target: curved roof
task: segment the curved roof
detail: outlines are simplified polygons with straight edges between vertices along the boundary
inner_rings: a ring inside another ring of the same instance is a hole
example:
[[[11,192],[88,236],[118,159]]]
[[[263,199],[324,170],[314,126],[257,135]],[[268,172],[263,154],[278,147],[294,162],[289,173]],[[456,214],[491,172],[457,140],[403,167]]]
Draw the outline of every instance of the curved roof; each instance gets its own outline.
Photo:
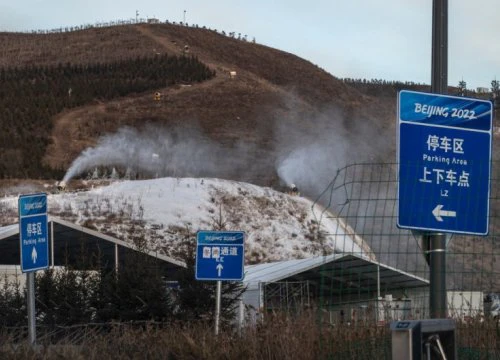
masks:
[[[258,283],[266,283],[284,281],[300,281],[309,280],[313,281],[325,278],[367,290],[377,289],[377,281],[380,277],[380,287],[387,290],[401,288],[411,288],[428,286],[428,280],[372,260],[365,256],[344,253],[296,260],[291,260],[246,266],[244,283],[251,289],[258,287]]]
[[[113,237],[85,227],[74,224],[56,217],[49,216],[49,229],[53,234],[53,247],[50,245],[49,263],[58,266],[63,266],[69,263],[75,266],[81,262],[82,257],[88,259],[98,254],[100,258],[100,266],[109,267],[114,267],[119,264],[123,263],[126,258],[130,253],[139,251],[134,245]],[[14,224],[0,228],[0,264],[5,265],[20,265],[19,224]],[[141,248],[140,252],[150,257],[155,259],[157,264],[168,273],[174,272],[181,267],[185,268],[186,264],[183,262],[153,251],[143,251]]]

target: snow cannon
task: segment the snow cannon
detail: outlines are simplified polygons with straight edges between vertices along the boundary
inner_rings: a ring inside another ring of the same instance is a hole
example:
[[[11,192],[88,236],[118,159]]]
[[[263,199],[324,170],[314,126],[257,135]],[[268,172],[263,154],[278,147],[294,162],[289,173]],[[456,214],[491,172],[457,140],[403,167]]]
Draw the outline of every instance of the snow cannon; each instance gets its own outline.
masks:
[[[300,194],[298,189],[296,185],[294,184],[290,184],[289,187],[289,193],[292,195],[298,195]]]
[[[67,185],[65,181],[63,180],[57,183],[56,184],[58,190],[61,191],[65,191]]]

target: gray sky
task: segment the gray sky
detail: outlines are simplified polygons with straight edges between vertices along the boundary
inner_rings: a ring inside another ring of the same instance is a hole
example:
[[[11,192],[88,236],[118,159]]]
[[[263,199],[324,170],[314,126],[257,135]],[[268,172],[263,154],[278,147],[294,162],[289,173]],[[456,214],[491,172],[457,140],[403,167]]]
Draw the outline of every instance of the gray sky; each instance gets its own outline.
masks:
[[[183,21],[184,9],[187,23],[248,35],[248,39],[255,37],[257,42],[298,55],[321,67],[337,77],[374,78],[430,83],[431,29],[432,0],[318,0],[312,1],[282,0],[219,0],[213,1],[191,0],[144,0],[140,1],[124,0],[119,1],[103,0],[32,0],[18,1],[0,0],[0,31],[25,31],[104,22],[121,19],[135,19],[136,9],[142,18],[155,17],[161,20]],[[498,18],[500,7],[498,0],[449,0],[449,85],[456,85],[463,77],[469,88],[488,87],[494,78],[500,79],[500,22]]]

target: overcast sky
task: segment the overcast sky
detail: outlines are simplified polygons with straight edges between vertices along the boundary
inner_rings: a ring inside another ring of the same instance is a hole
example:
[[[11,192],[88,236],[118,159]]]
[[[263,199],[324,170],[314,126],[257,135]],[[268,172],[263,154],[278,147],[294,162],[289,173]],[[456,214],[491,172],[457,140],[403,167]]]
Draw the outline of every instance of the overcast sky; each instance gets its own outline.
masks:
[[[135,19],[137,9],[140,18],[155,17],[159,19],[180,22],[185,18],[188,23],[236,33],[246,34],[250,40],[255,36],[256,42],[298,55],[321,67],[337,77],[374,78],[430,83],[431,59],[431,28],[432,0],[320,0],[308,1],[286,0],[217,0],[213,1],[193,0],[119,0],[26,0],[22,1],[0,0],[0,31],[25,31],[95,23],[121,19]],[[463,77],[469,88],[488,87],[494,78],[500,79],[500,0],[449,0],[449,85],[456,85]]]

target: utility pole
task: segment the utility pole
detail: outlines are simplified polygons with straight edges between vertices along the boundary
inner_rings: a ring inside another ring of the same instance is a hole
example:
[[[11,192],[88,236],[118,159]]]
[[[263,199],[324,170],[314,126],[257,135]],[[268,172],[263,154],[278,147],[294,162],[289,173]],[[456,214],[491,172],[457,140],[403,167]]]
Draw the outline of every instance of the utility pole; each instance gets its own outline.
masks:
[[[432,38],[432,61],[431,70],[432,74],[431,83],[431,93],[447,94],[448,78],[447,80],[448,72],[447,67],[448,63],[448,0],[433,0]]]
[[[138,17],[139,13],[137,9],[136,11],[136,23],[138,23]]]
[[[186,22],[186,10],[184,10],[183,23],[185,26]]]
[[[430,318],[445,318],[447,314],[446,303],[447,299],[446,278],[446,235],[442,233],[428,233],[423,235],[423,244],[428,256],[427,257],[430,270]],[[433,0],[432,35],[431,93],[446,94],[448,84],[447,80],[448,74],[448,0]]]

